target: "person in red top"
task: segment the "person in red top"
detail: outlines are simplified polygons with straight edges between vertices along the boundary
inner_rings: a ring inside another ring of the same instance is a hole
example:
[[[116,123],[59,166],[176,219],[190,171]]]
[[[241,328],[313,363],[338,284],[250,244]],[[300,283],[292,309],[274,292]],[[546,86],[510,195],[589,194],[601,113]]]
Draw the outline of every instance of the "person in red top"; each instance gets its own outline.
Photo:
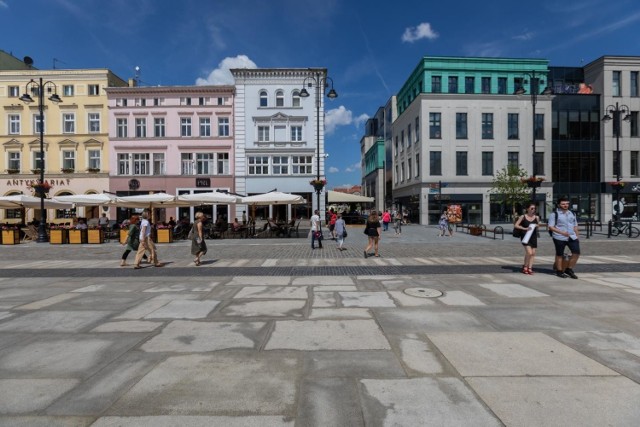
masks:
[[[389,224],[391,221],[391,216],[388,210],[385,210],[384,214],[382,216],[383,227],[383,231],[387,231],[388,229]]]
[[[335,226],[337,219],[337,215],[332,208],[331,210],[330,208],[329,215],[329,228],[331,235],[332,240],[336,240],[335,227]]]

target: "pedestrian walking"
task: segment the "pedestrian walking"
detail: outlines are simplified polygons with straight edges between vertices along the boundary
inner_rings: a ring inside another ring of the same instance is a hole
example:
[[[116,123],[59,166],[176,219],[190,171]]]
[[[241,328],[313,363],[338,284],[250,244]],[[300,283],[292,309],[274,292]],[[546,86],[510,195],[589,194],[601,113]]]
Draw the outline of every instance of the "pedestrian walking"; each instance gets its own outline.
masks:
[[[444,237],[447,230],[448,232],[449,227],[447,211],[445,208],[442,213],[439,219],[439,236],[437,237]]]
[[[139,239],[140,243],[136,255],[134,265],[134,269],[141,269],[140,263],[146,249],[150,252],[150,261],[157,267],[162,267],[163,265],[158,260],[156,249],[155,245],[151,236],[151,225],[148,219],[149,215],[147,210],[142,213],[142,219],[140,225],[140,230]]]
[[[382,216],[383,227],[383,231],[388,231],[389,224],[391,221],[391,215],[388,210],[385,210],[384,214]]]
[[[400,212],[396,212],[396,214],[394,218],[394,226],[395,236],[397,237],[401,235],[402,233],[402,216]]]
[[[122,245],[125,246],[125,250],[122,255],[121,260],[120,266],[123,267],[128,265],[126,261],[129,255],[133,251],[137,251],[139,247],[140,240],[139,239],[140,230],[138,226],[139,219],[139,215],[133,215],[127,222],[129,227],[127,237],[125,241]],[[143,256],[144,261],[148,259],[146,253]]]
[[[192,242],[191,247],[191,254],[195,256],[194,262],[196,266],[201,266],[201,256],[207,253],[207,247],[204,239],[203,230],[203,224],[206,220],[206,215],[201,212],[197,212],[195,215],[195,221],[192,229],[190,233]]]
[[[520,216],[513,227],[522,231],[521,242],[525,250],[522,272],[524,274],[533,275],[533,266],[535,258],[537,246],[537,224],[539,224],[539,218],[536,214],[536,206],[534,203],[530,203],[527,208],[524,215]],[[527,239],[527,234],[529,235]]]
[[[336,235],[337,243],[338,244],[337,249],[341,251],[346,250],[343,246],[344,240],[347,235],[346,226],[346,222],[342,219],[342,215],[338,212],[337,217],[335,224],[335,228],[334,231]]]
[[[311,228],[311,248],[315,250],[315,241],[318,240],[318,248],[321,249],[323,248],[322,244],[322,240],[321,221],[319,215],[319,211],[315,210],[310,220]]]
[[[334,209],[330,209],[329,214],[329,229],[331,237],[332,240],[336,240],[337,236],[335,232],[335,224],[337,220],[337,214],[332,210]]]
[[[379,258],[379,241],[381,237],[381,228],[380,219],[376,211],[372,211],[369,216],[366,223],[365,227],[364,232],[368,237],[368,242],[367,246],[364,251],[364,259],[368,258],[368,256],[372,255]],[[375,253],[371,254],[370,255],[369,251],[373,248]]]
[[[570,200],[565,197],[561,197],[558,201],[558,206],[554,212],[550,215],[548,222],[548,228],[551,231],[556,253],[554,266],[558,277],[565,278],[570,277],[574,279],[579,279],[573,270],[580,256],[579,231],[576,217],[574,213],[569,210]],[[564,257],[564,251],[567,246],[572,254],[566,260]]]

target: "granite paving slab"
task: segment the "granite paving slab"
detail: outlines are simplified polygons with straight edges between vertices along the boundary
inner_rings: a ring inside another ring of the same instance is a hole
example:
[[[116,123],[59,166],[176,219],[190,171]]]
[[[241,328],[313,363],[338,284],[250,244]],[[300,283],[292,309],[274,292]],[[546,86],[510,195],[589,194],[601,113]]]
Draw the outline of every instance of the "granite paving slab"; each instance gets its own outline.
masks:
[[[436,356],[431,350],[427,343],[419,339],[408,337],[400,340],[400,346],[401,358],[406,367],[418,374],[427,375],[440,374],[444,371],[441,363]]]
[[[186,415],[182,416],[174,416],[169,415],[165,416],[118,417],[114,416],[100,417],[91,427],[197,427],[253,427],[257,426],[264,427],[294,427],[295,421],[289,417],[277,416],[190,416]]]
[[[306,285],[323,286],[346,285],[354,285],[352,278],[347,276],[308,276],[304,277],[295,277],[292,281],[292,285],[299,285],[297,286]]]
[[[145,319],[158,319],[162,318],[175,319],[199,319],[207,317],[215,308],[220,302],[215,300],[193,301],[187,300],[180,300],[176,301],[171,301],[167,304],[159,308],[144,316]]]
[[[302,362],[296,357],[277,352],[258,354],[254,353],[231,352],[212,355],[188,355],[171,357],[158,365],[129,390],[105,415],[231,415],[295,415],[296,374]]]
[[[423,425],[444,426],[498,426],[502,425],[464,383],[458,378],[437,378],[393,379],[364,379],[360,381],[362,386],[361,390],[362,406],[365,425],[378,426],[419,426]]]
[[[420,298],[408,295],[401,291],[387,291],[389,295],[393,298],[397,305],[404,307],[410,307],[431,306],[437,303],[432,299],[424,298]]]
[[[509,298],[529,298],[548,297],[549,295],[521,285],[520,284],[502,283],[482,283],[477,285],[489,290],[501,296]]]
[[[315,291],[314,289],[313,298],[313,305],[312,303],[313,308],[329,308],[337,306],[337,300],[335,292],[329,292]]]
[[[372,316],[368,309],[364,308],[313,308],[308,318],[312,320],[323,319],[370,319]]]
[[[237,299],[244,298],[254,298],[283,299],[308,299],[308,291],[306,286],[248,286],[243,288],[233,297]]]
[[[351,427],[364,426],[356,381],[344,378],[306,378],[302,381],[300,393],[301,398],[298,406],[297,425],[304,426],[347,426]]]
[[[548,336],[538,332],[452,332],[448,333],[429,333],[428,337],[449,362],[455,367],[462,376],[511,376],[534,375],[618,375],[617,373]]]
[[[96,324],[106,317],[112,314],[110,311],[37,311],[25,314],[21,316],[10,319],[0,324],[0,331],[25,332],[79,332]]]
[[[4,415],[29,413],[42,410],[48,406],[56,399],[77,385],[79,381],[75,379],[54,379],[43,378],[39,379],[0,379],[0,414]]]
[[[225,285],[230,286],[243,286],[259,284],[267,286],[271,285],[280,286],[289,285],[292,279],[288,276],[234,276],[232,280]]]
[[[376,309],[376,318],[386,333],[418,333],[442,331],[477,330],[495,330],[492,326],[488,325],[469,313],[458,311],[432,310],[433,309],[418,307],[411,307],[400,309]]]
[[[133,321],[117,321],[104,323],[90,331],[92,332],[128,332],[132,333],[151,332],[164,324],[161,322],[131,320]]]
[[[95,417],[69,417],[47,416],[0,416],[0,426],[23,427],[89,427],[92,423]]]
[[[447,305],[454,306],[483,306],[485,305],[482,301],[466,292],[460,291],[446,291],[444,295],[437,300]]]
[[[505,425],[562,426],[600,427],[605,426],[637,426],[640,419],[640,385],[624,377],[555,377],[504,377],[466,378],[469,384]]]
[[[405,377],[405,373],[400,362],[394,353],[389,350],[357,350],[355,351],[322,351],[306,352],[304,355],[304,371],[306,377],[323,378],[339,377],[340,378],[392,378]]]
[[[339,292],[342,301],[342,305],[346,307],[395,307],[395,303],[386,292]]]
[[[481,307],[476,308],[474,312],[487,320],[497,328],[503,330],[532,330],[536,331],[545,330],[555,331],[566,330],[600,330],[605,331],[618,329],[613,326],[608,324],[604,321],[581,315],[565,308],[542,306],[534,307],[530,306],[526,307],[506,307],[492,306],[487,308]]]
[[[233,302],[224,307],[220,312],[221,316],[236,317],[287,317],[300,318],[304,317],[304,309],[307,304],[307,300],[277,300],[275,301],[261,301]]]

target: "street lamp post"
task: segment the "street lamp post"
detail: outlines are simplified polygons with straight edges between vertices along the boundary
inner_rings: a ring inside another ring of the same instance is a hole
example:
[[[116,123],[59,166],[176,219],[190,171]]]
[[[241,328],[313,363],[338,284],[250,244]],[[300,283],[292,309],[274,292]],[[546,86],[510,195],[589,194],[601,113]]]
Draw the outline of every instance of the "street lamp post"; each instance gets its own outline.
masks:
[[[532,203],[537,204],[536,199],[536,189],[540,186],[540,182],[536,178],[536,172],[535,168],[536,160],[536,125],[535,121],[537,100],[539,93],[540,84],[544,84],[544,81],[539,80],[536,76],[536,71],[532,69],[531,73],[523,73],[530,78],[530,84],[532,111],[532,155],[531,176],[532,180],[527,181],[532,189]],[[553,92],[548,85],[539,95],[551,95]],[[522,87],[517,88],[515,92],[516,95],[522,95],[526,93],[526,90]]]
[[[326,70],[316,70],[313,76],[306,77],[303,81],[302,88],[299,94],[300,97],[305,98],[309,97],[310,95],[306,88],[315,86],[316,106],[316,140],[317,144],[316,167],[316,181],[318,184],[314,186],[317,198],[317,209],[320,210],[320,195],[322,191],[323,185],[321,185],[320,164],[320,111],[322,103],[322,96],[326,96],[330,99],[335,99],[338,95],[333,86],[333,81],[330,77],[326,76]],[[330,90],[329,87],[329,81],[330,83]]]
[[[44,95],[45,89],[51,94],[47,99],[56,104],[62,102],[61,98],[57,95],[57,86],[51,81],[43,82],[43,78],[39,78],[39,82],[32,79],[25,86],[26,91],[19,99],[27,104],[34,102],[34,100],[29,93],[30,88],[33,95],[38,95],[38,109],[40,153],[39,164],[40,173],[39,184],[44,185],[44,172],[45,168],[44,153]],[[44,207],[45,191],[41,186],[37,192],[40,198],[40,210],[41,214],[39,224],[37,242],[42,243],[48,242],[46,227],[47,214]]]
[[[629,122],[631,118],[629,106],[624,105],[620,105],[617,101],[615,105],[608,105],[605,110],[605,115],[601,120],[606,123],[613,119],[613,129],[616,139],[616,160],[615,164],[616,172],[616,185],[614,185],[615,195],[616,200],[615,200],[613,216],[614,220],[618,221],[621,213],[620,210],[619,196],[621,184],[620,185],[621,177],[621,158],[619,144],[621,125],[621,115],[625,115],[622,120]]]

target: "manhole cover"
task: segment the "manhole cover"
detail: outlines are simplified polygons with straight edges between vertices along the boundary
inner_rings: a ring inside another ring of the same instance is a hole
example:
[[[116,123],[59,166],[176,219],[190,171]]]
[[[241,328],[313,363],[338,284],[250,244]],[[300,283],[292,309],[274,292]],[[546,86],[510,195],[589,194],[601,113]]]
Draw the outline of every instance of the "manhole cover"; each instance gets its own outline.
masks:
[[[436,298],[442,296],[443,294],[442,292],[434,289],[424,288],[409,288],[404,290],[405,294],[415,297],[424,298]]]

